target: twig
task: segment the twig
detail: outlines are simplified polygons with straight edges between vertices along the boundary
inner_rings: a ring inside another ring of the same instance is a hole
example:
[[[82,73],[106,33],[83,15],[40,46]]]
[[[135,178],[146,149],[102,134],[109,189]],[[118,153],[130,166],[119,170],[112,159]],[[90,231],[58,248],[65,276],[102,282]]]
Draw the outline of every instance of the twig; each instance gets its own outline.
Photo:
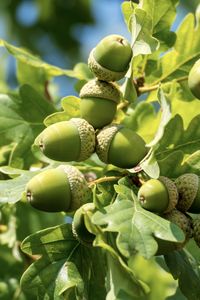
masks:
[[[107,176],[103,177],[102,177],[95,180],[89,183],[89,187],[91,187],[91,186],[99,183],[108,182],[115,181],[122,178],[123,177],[125,176],[113,176],[105,177]]]
[[[140,87],[138,88],[139,94],[141,94],[149,92],[155,90],[159,88],[159,84],[157,84],[153,86],[146,86]],[[177,79],[176,78],[176,82],[180,82],[185,81],[188,79],[188,76],[184,76],[182,77],[181,77]]]

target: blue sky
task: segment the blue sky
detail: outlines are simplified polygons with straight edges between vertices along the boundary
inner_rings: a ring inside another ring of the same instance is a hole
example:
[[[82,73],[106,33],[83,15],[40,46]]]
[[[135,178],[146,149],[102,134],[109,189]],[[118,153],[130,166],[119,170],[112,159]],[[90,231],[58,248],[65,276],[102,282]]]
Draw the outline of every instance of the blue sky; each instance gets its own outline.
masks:
[[[81,57],[82,61],[87,62],[87,58],[90,51],[98,42],[102,38],[107,35],[115,33],[120,34],[124,36],[130,40],[130,35],[125,25],[121,11],[121,7],[120,3],[123,1],[117,0],[92,0],[92,12],[94,17],[96,21],[96,25],[87,26],[83,26],[77,25],[73,30],[74,35],[80,40],[81,44]],[[16,16],[24,26],[29,26],[33,24],[37,19],[38,15],[37,6],[35,1],[30,1],[24,0],[16,12]],[[64,68],[68,68],[72,67],[69,61],[69,66],[65,60],[65,65],[63,65],[63,58],[62,56],[47,37],[40,41],[38,41],[42,47],[48,45],[49,52],[43,59],[50,63]],[[68,94],[74,94],[74,90],[73,85],[74,81],[65,77],[56,78],[56,83],[58,83],[60,87],[60,91],[59,92],[61,96],[66,95],[66,89]],[[174,31],[187,13],[183,6],[179,5],[177,10],[178,14],[175,22],[172,28]],[[0,20],[0,37],[6,39],[6,18],[2,13]],[[11,58],[10,68],[13,68],[13,63]]]

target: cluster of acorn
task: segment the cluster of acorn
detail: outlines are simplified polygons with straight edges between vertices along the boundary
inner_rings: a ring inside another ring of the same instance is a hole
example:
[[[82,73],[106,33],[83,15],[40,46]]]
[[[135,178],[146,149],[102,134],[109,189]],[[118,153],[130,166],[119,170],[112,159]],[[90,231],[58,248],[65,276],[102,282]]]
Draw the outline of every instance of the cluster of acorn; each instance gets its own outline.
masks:
[[[122,168],[133,168],[144,158],[147,153],[144,140],[133,131],[120,124],[112,124],[117,110],[117,105],[120,101],[122,96],[115,81],[122,79],[128,70],[132,55],[132,48],[126,39],[118,35],[110,35],[105,38],[91,51],[88,61],[89,67],[96,77],[84,85],[80,92],[81,101],[80,106],[81,118],[73,118],[67,121],[63,121],[50,125],[36,138],[35,143],[47,157],[56,161],[66,162],[75,161],[83,161],[88,159],[95,151],[101,161]],[[162,216],[178,225],[185,234],[185,241],[178,244],[158,240],[160,254],[181,248],[193,236],[196,242],[200,247],[200,220],[193,220],[185,211],[196,213],[200,212],[200,198],[199,177],[194,174],[184,174],[174,182],[163,176],[158,179],[150,179],[141,186],[138,193],[138,199],[143,207]],[[81,235],[86,244],[93,240],[94,236],[89,233],[84,225],[84,218],[86,211],[94,209],[91,200],[91,191],[82,173],[72,165],[61,165],[56,168],[43,171],[32,178],[28,183],[26,189],[27,198],[31,205],[40,210],[51,212],[66,211],[64,212],[76,211],[74,217],[72,226],[74,233],[77,237]],[[189,76],[189,86],[194,94],[200,86],[191,80],[192,76]],[[192,74],[197,70],[191,69]]]
[[[174,223],[182,229],[185,235],[185,239],[184,242],[176,244],[174,243],[168,243],[168,247],[164,249],[166,251],[171,248],[174,250],[182,248],[189,239],[193,237],[198,246],[200,247],[200,219],[195,219],[193,220],[191,216],[186,213],[188,212],[194,214],[200,213],[200,181],[199,177],[195,174],[191,173],[186,173],[177,178],[175,181],[173,181],[167,177],[161,176],[157,179],[150,179],[145,182],[140,188],[138,192],[138,198],[143,208],[155,213],[160,214],[164,218]]]
[[[103,163],[109,163],[121,168],[131,168],[135,166],[143,159],[147,152],[144,141],[138,134],[122,125],[116,124],[111,124],[115,116],[118,104],[121,98],[121,93],[115,81],[122,79],[128,70],[132,55],[132,50],[130,44],[124,37],[117,35],[110,35],[101,40],[97,46],[92,50],[89,56],[88,63],[89,67],[96,77],[95,79],[91,80],[83,86],[80,92],[80,96],[81,100],[80,109],[81,118],[73,118],[67,121],[62,121],[51,125],[41,132],[35,140],[35,144],[39,146],[44,155],[51,159],[62,162],[79,161],[83,161],[87,159],[95,152]],[[40,210],[51,212],[66,211],[75,211],[85,203],[91,201],[91,192],[83,175],[75,166],[61,165],[59,167],[43,171],[32,178],[28,183],[26,189],[27,198],[31,205]]]

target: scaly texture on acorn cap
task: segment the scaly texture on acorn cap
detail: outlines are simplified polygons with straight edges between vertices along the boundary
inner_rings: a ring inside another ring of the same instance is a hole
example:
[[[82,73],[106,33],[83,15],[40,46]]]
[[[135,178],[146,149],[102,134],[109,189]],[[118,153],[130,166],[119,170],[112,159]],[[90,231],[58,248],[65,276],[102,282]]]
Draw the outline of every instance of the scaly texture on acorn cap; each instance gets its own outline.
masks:
[[[83,86],[80,92],[80,98],[85,98],[94,97],[101,98],[114,101],[114,102],[119,103],[121,96],[121,94],[119,89],[115,83],[108,82],[100,80],[94,79],[95,80],[91,80]]]
[[[177,209],[178,209],[181,211],[186,212],[191,206],[197,194],[198,189],[199,179],[197,175],[192,173],[187,173],[182,175],[175,180],[175,184],[176,184],[179,195],[179,200],[177,205]]]
[[[181,228],[185,235],[185,239],[184,243],[185,243],[193,236],[192,219],[187,215],[182,212],[181,212],[176,209],[174,209],[168,213],[164,214],[163,217],[168,220],[174,223],[179,227]]]
[[[94,152],[95,146],[95,131],[93,127],[85,120],[80,118],[73,118],[69,120],[77,127],[79,133],[81,144],[81,148],[79,157],[77,161],[83,161],[89,158],[92,153]]]
[[[200,246],[200,219],[195,219],[192,221],[193,229],[193,236],[195,241],[199,248]]]
[[[96,152],[101,161],[102,161],[105,163],[109,162],[108,161],[108,155],[109,149],[112,139],[119,129],[123,128],[123,125],[112,124],[105,127],[101,130],[99,132],[97,136],[97,141]]]
[[[73,211],[75,210],[85,203],[89,202],[91,195],[91,191],[88,186],[83,174],[79,171],[76,167],[68,165],[60,165],[57,169],[62,169],[66,174],[69,182],[71,193],[72,201],[71,199],[71,204],[68,211]]]
[[[93,54],[95,49],[94,47],[90,53],[88,60],[88,65],[89,67],[98,79],[101,80],[110,82],[111,81],[117,81],[123,78],[125,75],[127,71],[128,70],[126,70],[122,72],[116,72],[103,67],[96,61]]]
[[[178,200],[178,192],[176,186],[173,181],[166,177],[162,176],[160,176],[159,179],[166,187],[168,192],[169,197],[169,201],[168,206],[165,211],[165,213],[167,213],[173,210],[177,204]]]

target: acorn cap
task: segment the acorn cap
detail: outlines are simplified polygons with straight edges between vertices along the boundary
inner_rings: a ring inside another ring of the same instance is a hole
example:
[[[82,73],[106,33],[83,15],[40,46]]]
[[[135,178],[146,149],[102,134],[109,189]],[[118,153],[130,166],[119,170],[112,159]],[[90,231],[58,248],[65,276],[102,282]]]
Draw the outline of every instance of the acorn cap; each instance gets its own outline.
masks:
[[[95,131],[93,127],[85,120],[80,118],[73,118],[68,121],[62,121],[51,125],[44,129],[35,140],[35,144],[39,146],[42,152],[48,157],[55,160],[60,161],[83,161],[87,159],[91,156],[94,151],[95,147]]]
[[[162,183],[166,186],[169,197],[168,207],[166,208],[165,213],[167,213],[174,209],[178,202],[178,192],[175,183],[170,179],[164,176],[160,176],[159,179]]]
[[[195,241],[199,248],[200,246],[200,219],[195,219],[192,221],[193,229],[193,236]]]
[[[101,80],[93,79],[95,80],[91,80],[83,86],[80,92],[80,98],[88,98],[92,97],[101,98],[114,101],[114,102],[119,103],[121,96],[121,95],[120,91],[115,83],[108,82],[104,81],[99,81]]]
[[[127,71],[127,68],[125,71],[121,72],[116,72],[108,69],[102,66],[98,63],[94,57],[94,54],[95,48],[93,48],[89,55],[88,61],[88,65],[89,67],[97,78],[100,80],[109,81],[107,82],[113,81],[117,81],[123,78],[125,75]]]
[[[135,167],[145,156],[147,153],[147,148],[145,147],[145,143],[143,139],[137,133],[130,129],[122,125],[111,124],[103,128],[97,135],[97,140],[96,152],[98,156],[103,162],[111,164],[118,167],[127,169]]]
[[[94,151],[95,147],[95,131],[93,127],[85,120],[80,118],[73,118],[69,121],[71,122],[77,127],[79,134],[81,142],[81,148],[78,160],[76,161],[83,161],[89,158]]]
[[[122,128],[123,128],[123,125],[112,124],[105,127],[101,130],[99,132],[97,136],[97,139],[96,152],[101,161],[102,161],[105,163],[109,162],[108,161],[108,154],[110,145],[113,138],[116,133]]]
[[[193,235],[192,221],[191,217],[176,209],[174,209],[168,213],[164,214],[163,217],[168,220],[174,223],[181,228],[185,235],[186,236],[185,239],[184,243],[186,243]]]
[[[71,192],[71,198],[72,196],[71,204],[68,210],[69,211],[73,211],[75,210],[85,203],[89,202],[89,201],[91,197],[91,191],[87,184],[87,183],[84,176],[76,167],[68,165],[60,165],[57,169],[63,170],[67,176],[68,179]]]
[[[177,178],[175,181],[176,186],[179,194],[179,198],[177,206],[177,209],[184,212],[188,211],[188,210],[191,206],[197,194],[199,182],[199,179],[197,175],[192,173],[186,173]]]
[[[200,178],[198,176],[198,189],[194,200],[192,204],[188,210],[188,212],[195,213],[200,213],[200,180],[199,182]]]

